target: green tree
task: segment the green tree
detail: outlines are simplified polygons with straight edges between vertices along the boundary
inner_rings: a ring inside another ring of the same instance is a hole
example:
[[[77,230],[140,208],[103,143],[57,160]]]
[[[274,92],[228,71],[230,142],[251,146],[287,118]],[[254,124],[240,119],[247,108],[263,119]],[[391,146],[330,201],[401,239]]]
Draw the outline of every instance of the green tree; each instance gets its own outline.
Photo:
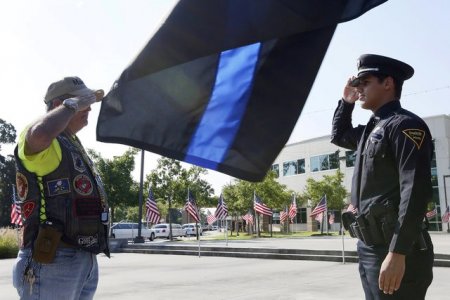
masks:
[[[11,205],[13,197],[12,187],[15,183],[15,160],[13,155],[8,155],[5,157],[0,154],[0,226],[10,226],[10,217]],[[2,148],[2,144],[11,144],[15,142],[16,138],[16,131],[13,125],[7,122],[0,118],[0,152]]]
[[[317,181],[312,178],[307,178],[307,184],[305,188],[305,192],[301,195],[300,199],[310,199],[312,206],[316,206],[324,194],[327,198],[327,203],[328,209],[341,210],[344,206],[344,200],[347,196],[347,192],[343,184],[343,179],[344,175],[338,168],[334,175],[324,175],[322,180]]]
[[[183,208],[186,201],[188,188],[193,193],[196,198],[197,204],[199,208],[211,205],[213,201],[212,195],[214,191],[210,184],[201,177],[207,174],[207,170],[201,167],[193,166],[187,169],[182,167],[180,162],[176,160],[162,157],[158,161],[157,167],[146,177],[145,188],[147,191],[150,184],[151,186],[159,207],[166,209],[168,214],[168,200],[171,196],[171,207],[180,210]],[[178,214],[172,211],[171,214],[172,220],[176,219]],[[163,211],[160,212],[164,215]]]
[[[276,177],[274,172],[268,172],[268,173],[262,182],[251,182],[243,180],[238,180],[225,186],[223,190],[223,193],[230,211],[231,211],[235,214],[242,215],[246,213],[248,209],[253,208],[253,199],[254,191],[261,198],[266,205],[274,210],[279,210],[290,203],[292,191],[288,190],[285,185],[283,185],[276,181]]]
[[[105,191],[108,197],[108,202],[111,209],[111,219],[116,222],[115,213],[115,208],[118,207],[134,206],[138,205],[138,184],[133,179],[131,173],[134,169],[135,166],[134,157],[139,150],[130,147],[122,156],[116,156],[112,159],[105,159],[98,153],[91,149],[87,150],[92,158],[101,177],[105,188]]]

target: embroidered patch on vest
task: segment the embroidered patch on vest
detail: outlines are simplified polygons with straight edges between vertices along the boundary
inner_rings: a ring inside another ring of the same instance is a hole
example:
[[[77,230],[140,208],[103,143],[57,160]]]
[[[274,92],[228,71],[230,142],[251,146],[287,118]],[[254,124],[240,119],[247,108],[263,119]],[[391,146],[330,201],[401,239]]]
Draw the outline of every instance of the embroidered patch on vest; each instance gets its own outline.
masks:
[[[22,173],[18,172],[16,174],[16,182],[17,192],[19,199],[23,201],[25,200],[28,193],[28,182],[26,177]]]
[[[89,247],[93,246],[97,244],[98,244],[98,234],[97,234],[93,236],[79,236],[77,237],[78,243],[80,246]]]
[[[29,201],[25,203],[24,202],[23,209],[23,214],[26,220],[30,215],[31,215],[34,210],[35,206],[35,202],[33,201]]]
[[[75,216],[78,217],[91,217],[93,216],[99,219],[102,211],[102,208],[100,202],[98,198],[79,198],[74,201],[75,211]]]
[[[403,130],[403,133],[416,144],[417,148],[420,149],[425,137],[425,131],[420,129],[405,129],[407,130]]]
[[[69,179],[67,178],[61,178],[63,179],[59,179],[48,181],[47,183],[47,187],[49,196],[54,196],[56,195],[70,193],[70,186]]]
[[[83,172],[86,170],[86,167],[81,157],[81,156],[76,153],[72,153],[72,156],[74,167],[76,170],[82,173]]]
[[[76,192],[84,196],[89,195],[92,193],[93,189],[93,184],[89,177],[83,174],[79,174],[81,175],[76,176],[73,181],[73,185]]]

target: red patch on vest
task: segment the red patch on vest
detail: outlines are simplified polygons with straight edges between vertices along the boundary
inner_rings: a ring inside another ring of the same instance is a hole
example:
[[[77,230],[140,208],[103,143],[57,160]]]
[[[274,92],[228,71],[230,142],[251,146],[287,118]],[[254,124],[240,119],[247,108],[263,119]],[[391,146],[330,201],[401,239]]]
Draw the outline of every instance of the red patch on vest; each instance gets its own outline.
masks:
[[[26,177],[22,173],[18,172],[16,174],[16,180],[17,192],[19,199],[23,201],[25,200],[28,193],[28,182]]]
[[[26,220],[29,216],[30,216],[33,211],[35,207],[35,203],[31,201],[27,201],[29,202],[24,203],[23,208],[23,214]]]

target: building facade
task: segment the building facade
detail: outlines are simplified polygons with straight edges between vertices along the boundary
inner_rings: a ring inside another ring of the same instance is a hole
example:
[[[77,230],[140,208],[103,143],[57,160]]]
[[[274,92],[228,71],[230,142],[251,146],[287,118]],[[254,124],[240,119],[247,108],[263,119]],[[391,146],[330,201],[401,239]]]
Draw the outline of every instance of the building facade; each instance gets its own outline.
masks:
[[[343,184],[350,194],[351,184],[355,159],[354,152],[337,146],[330,143],[331,137],[328,135],[291,144],[285,146],[272,165],[272,170],[278,174],[278,180],[281,184],[285,184],[291,190],[302,193],[306,185],[306,180],[311,177],[316,180],[322,180],[324,175],[333,175],[339,167],[344,176],[344,180]],[[450,200],[450,115],[438,115],[425,118],[423,118],[429,127],[432,135],[435,148],[432,164],[433,203],[437,211],[436,216],[430,218],[430,230],[439,231],[449,231],[449,223],[442,223],[441,218],[449,204]],[[350,202],[349,195],[345,200],[346,204]]]

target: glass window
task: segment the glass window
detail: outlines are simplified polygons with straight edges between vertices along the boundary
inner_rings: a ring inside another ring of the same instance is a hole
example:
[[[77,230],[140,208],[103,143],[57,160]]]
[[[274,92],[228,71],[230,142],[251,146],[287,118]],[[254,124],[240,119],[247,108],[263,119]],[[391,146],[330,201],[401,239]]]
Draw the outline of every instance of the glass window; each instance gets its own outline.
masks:
[[[283,176],[288,176],[297,174],[297,165],[296,161],[288,161],[283,163]]]
[[[311,172],[316,172],[320,170],[319,161],[319,157],[317,156],[313,157],[311,157],[310,160],[310,168]]]
[[[297,159],[298,170],[298,174],[302,174],[305,173],[305,159],[299,159],[298,161]]]
[[[311,157],[310,160],[311,164],[310,169],[311,167],[311,172],[314,172],[339,168],[339,160],[338,153],[336,152],[334,153]]]
[[[356,157],[355,152],[356,151],[346,151],[345,153],[346,163],[346,167],[354,167]]]

